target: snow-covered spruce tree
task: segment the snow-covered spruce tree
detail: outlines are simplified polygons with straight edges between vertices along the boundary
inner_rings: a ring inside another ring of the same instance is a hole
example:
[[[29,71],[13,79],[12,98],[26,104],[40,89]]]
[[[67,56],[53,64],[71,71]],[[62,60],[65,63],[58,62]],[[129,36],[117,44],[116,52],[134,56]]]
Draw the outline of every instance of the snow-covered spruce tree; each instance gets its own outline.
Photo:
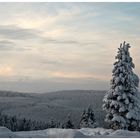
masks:
[[[94,113],[90,104],[88,108],[86,109],[88,110],[84,110],[82,116],[81,114],[81,119],[79,125],[80,128],[95,128],[96,126],[95,118]]]
[[[74,125],[71,119],[71,114],[68,114],[66,121],[62,126],[62,128],[70,129],[74,129]]]
[[[116,57],[117,61],[114,63],[114,67],[112,71],[113,74],[112,75],[111,85],[110,89],[106,94],[103,101],[104,102],[103,107],[103,108],[107,113],[105,121],[109,124],[112,129],[121,129],[134,130],[138,130],[138,129],[140,122],[140,99],[138,89],[139,79],[137,75],[133,72],[134,67],[135,67],[130,56],[129,50],[130,46],[128,43],[126,45],[125,41],[122,45],[121,43],[120,46],[118,49],[118,53]]]

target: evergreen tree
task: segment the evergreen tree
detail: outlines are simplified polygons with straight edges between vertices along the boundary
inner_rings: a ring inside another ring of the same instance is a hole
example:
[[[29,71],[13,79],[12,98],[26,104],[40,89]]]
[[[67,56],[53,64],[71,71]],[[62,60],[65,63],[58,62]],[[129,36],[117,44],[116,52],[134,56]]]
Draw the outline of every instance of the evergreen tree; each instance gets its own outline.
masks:
[[[12,116],[14,117],[11,117],[10,122],[10,127],[8,127],[10,130],[15,131],[18,129],[17,126],[17,120],[16,116]]]
[[[81,119],[79,124],[80,128],[95,128],[96,126],[95,118],[94,113],[90,105],[89,106],[87,109],[88,110],[84,110],[82,116],[81,114]]]
[[[66,122],[62,125],[62,128],[73,129],[74,129],[74,125],[71,119],[71,114],[68,114]]]
[[[56,128],[56,125],[53,119],[52,119],[50,123],[50,126],[48,127],[52,128]]]
[[[115,59],[117,59],[117,60],[114,64],[114,68],[112,72],[112,79],[110,83],[111,85],[110,89],[106,94],[103,101],[104,102],[103,107],[103,108],[107,113],[105,121],[108,122],[109,126],[114,129],[120,129],[137,130],[139,126],[140,118],[140,99],[138,89],[139,79],[137,75],[133,72],[134,67],[135,67],[129,52],[130,45],[127,43],[126,45],[125,41],[118,49],[118,53]]]

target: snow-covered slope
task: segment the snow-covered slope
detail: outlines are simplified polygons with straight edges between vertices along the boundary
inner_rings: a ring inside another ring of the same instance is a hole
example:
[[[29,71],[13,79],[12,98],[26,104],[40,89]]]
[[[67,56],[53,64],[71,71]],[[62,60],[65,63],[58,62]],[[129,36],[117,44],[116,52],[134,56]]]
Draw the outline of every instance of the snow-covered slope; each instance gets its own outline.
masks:
[[[0,138],[16,138],[21,137],[15,134],[7,128],[5,127],[0,127]]]
[[[2,127],[0,127],[0,138],[19,138],[17,137],[26,138],[140,138],[140,132],[136,131],[119,130],[115,131],[111,129],[97,128],[93,129],[89,128],[75,129],[55,129],[57,128],[43,130],[33,131],[16,132],[12,132],[6,128]]]
[[[20,93],[8,92],[0,91],[0,111],[2,111],[2,113],[7,114],[11,116],[16,115],[21,117],[30,118],[34,120],[44,121],[47,122],[52,120],[50,119],[63,123],[63,122],[69,113],[71,113],[71,117],[74,122],[75,125],[77,125],[79,121],[82,111],[87,108],[89,104],[91,104],[95,113],[95,118],[99,124],[100,127],[104,127],[104,123],[105,113],[102,109],[102,100],[105,94],[105,91],[85,90],[70,90],[68,91],[60,91],[41,94],[33,93],[32,94],[28,93]]]

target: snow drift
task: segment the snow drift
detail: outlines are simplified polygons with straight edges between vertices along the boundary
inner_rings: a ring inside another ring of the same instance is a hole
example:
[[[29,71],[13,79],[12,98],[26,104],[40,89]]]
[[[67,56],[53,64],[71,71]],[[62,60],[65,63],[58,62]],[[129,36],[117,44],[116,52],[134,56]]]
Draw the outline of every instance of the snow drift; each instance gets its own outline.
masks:
[[[140,138],[140,132],[136,131],[121,130],[117,130],[115,131],[111,129],[97,128],[92,129],[92,128],[73,129],[55,129],[57,128],[43,130],[33,131],[27,131],[17,132],[13,132],[8,129],[4,127],[0,127],[0,137],[3,138],[129,138]]]

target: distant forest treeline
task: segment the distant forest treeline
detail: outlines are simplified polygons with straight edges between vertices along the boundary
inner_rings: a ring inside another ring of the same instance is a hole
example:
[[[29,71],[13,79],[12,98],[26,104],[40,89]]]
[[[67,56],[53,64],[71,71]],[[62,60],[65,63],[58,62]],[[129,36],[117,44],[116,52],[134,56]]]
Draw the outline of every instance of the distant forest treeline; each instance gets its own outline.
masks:
[[[24,118],[19,118],[15,116],[9,116],[4,114],[0,114],[0,126],[2,126],[6,127],[12,131],[24,131],[39,130],[43,130],[49,128],[58,128],[60,127],[60,123],[54,122],[53,120],[48,123],[40,121],[33,120]]]
[[[2,126],[6,127],[12,131],[27,131],[38,130],[42,130],[50,128],[57,128],[74,129],[89,127],[92,128],[96,127],[96,123],[94,113],[90,105],[86,110],[84,110],[81,116],[81,118],[79,118],[79,122],[78,126],[75,125],[71,119],[71,115],[69,113],[66,119],[63,123],[57,122],[53,120],[52,120],[48,122],[32,120],[32,119],[21,118],[16,116],[9,116],[5,114],[0,113],[0,126]]]

